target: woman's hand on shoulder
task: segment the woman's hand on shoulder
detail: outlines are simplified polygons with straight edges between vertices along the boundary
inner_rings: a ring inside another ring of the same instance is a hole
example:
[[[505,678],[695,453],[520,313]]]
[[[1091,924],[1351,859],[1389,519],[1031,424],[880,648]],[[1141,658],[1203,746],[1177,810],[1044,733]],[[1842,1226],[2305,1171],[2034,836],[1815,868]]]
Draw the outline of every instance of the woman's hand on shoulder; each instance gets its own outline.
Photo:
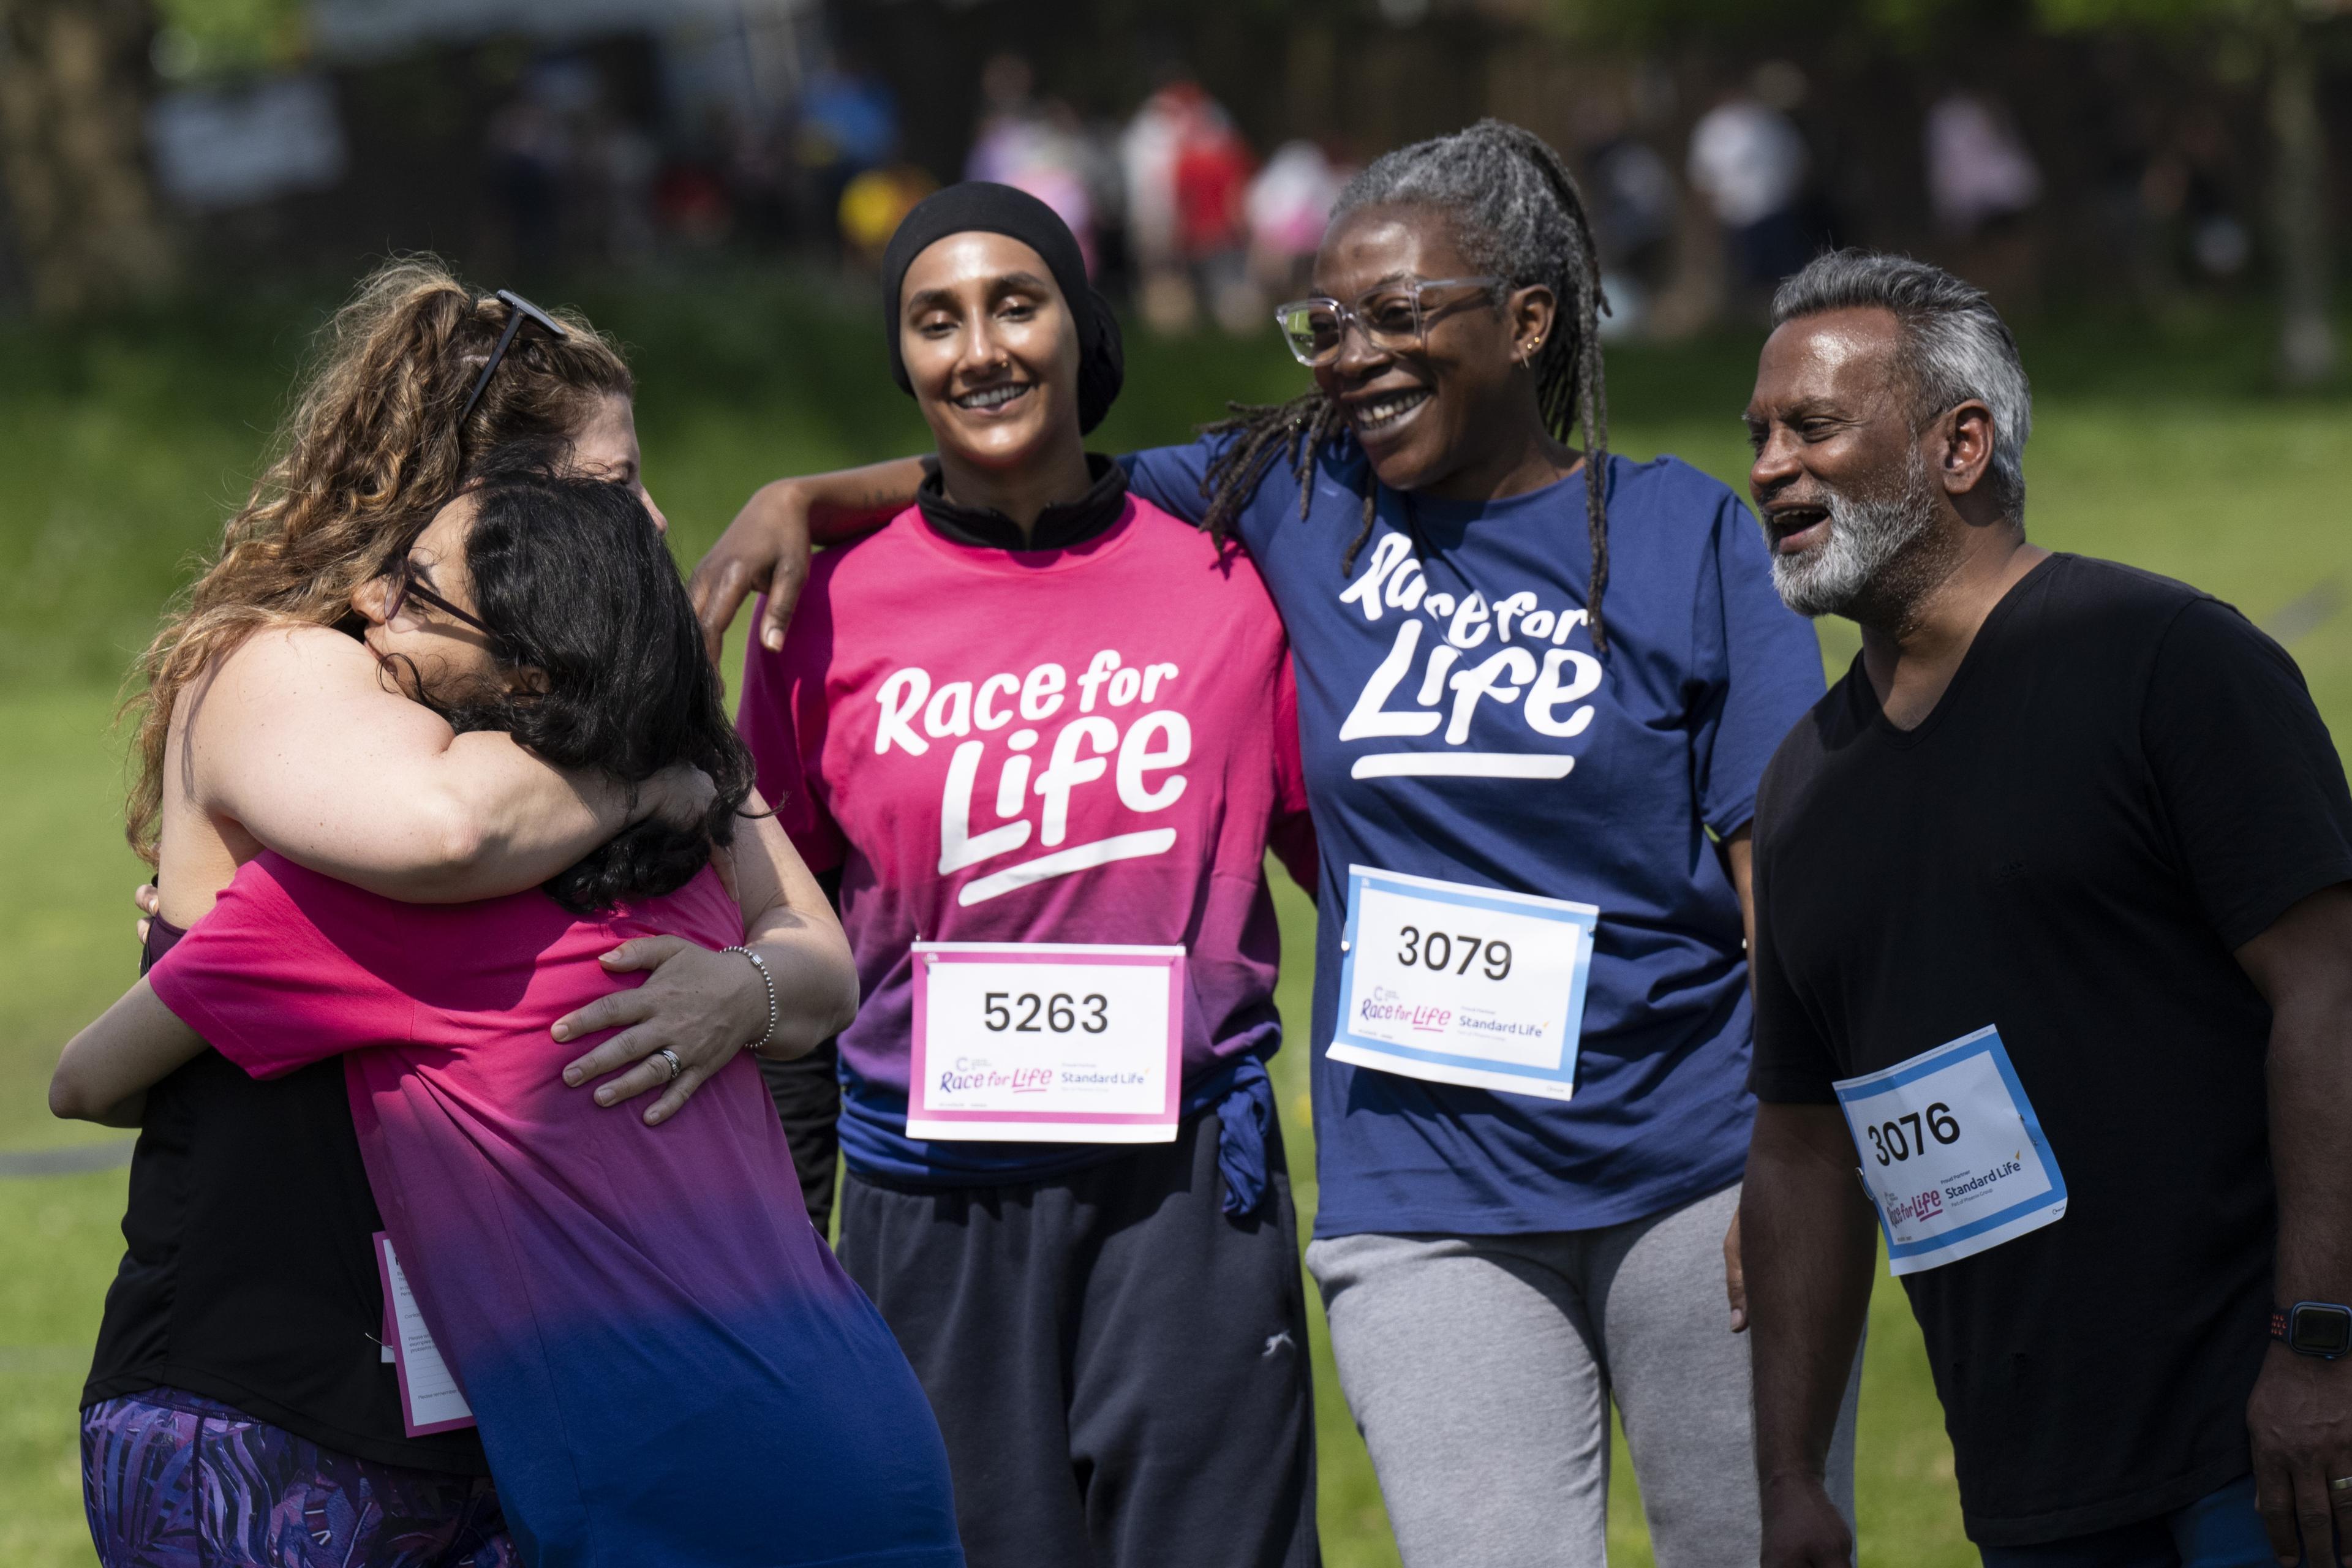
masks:
[[[689,593],[713,663],[719,661],[724,636],[747,598],[757,593],[768,595],[754,634],[765,648],[780,649],[793,608],[807,578],[813,550],[810,527],[811,496],[801,480],[784,478],[764,486],[749,499],[719,540],[697,565],[689,580]]]
[[[913,502],[924,473],[921,458],[906,458],[820,474],[778,479],[756,491],[690,577],[689,589],[713,663],[719,659],[724,636],[745,599],[756,592],[768,595],[755,637],[771,652],[781,648],[791,615],[808,576],[813,544],[843,545],[881,526]]]
[[[627,941],[601,957],[607,973],[646,973],[643,984],[608,994],[555,1022],[551,1034],[560,1043],[609,1029],[620,1031],[564,1068],[563,1080],[573,1089],[593,1083],[597,1105],[610,1109],[659,1089],[661,1095],[642,1115],[646,1125],[657,1125],[673,1115],[734,1055],[760,1037],[769,1022],[765,987],[754,967],[740,953],[716,952],[677,936],[652,936]],[[673,1068],[664,1051],[675,1053],[677,1067]]]

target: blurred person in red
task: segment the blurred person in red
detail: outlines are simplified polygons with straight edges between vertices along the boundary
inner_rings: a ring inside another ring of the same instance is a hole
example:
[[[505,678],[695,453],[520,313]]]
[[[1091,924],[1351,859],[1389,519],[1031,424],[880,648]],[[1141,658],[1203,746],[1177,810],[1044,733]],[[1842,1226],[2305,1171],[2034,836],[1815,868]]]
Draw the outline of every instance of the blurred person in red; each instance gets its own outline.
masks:
[[[1260,302],[1246,278],[1245,199],[1255,161],[1227,113],[1196,81],[1172,69],[1130,121],[1121,139],[1131,244],[1143,281],[1142,306],[1148,322],[1162,332],[1190,330],[1204,293],[1220,323],[1236,331],[1251,329]]]
[[[1222,107],[1195,89],[1198,94],[1177,153],[1174,176],[1179,236],[1182,252],[1214,319],[1226,331],[1236,334],[1256,329],[1264,299],[1249,281],[1246,266],[1246,198],[1255,163],[1249,149]]]

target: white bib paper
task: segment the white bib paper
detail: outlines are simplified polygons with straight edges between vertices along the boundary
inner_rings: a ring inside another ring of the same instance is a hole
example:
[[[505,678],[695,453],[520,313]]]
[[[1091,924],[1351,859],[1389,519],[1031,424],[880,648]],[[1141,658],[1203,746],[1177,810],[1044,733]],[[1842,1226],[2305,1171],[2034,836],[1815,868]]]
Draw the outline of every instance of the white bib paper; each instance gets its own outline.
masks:
[[[1171,1142],[1176,1135],[1181,1100],[1184,949],[1178,947],[1086,944],[917,942],[908,1131],[913,1138],[1104,1142]]]
[[[1997,1031],[1990,1026],[1891,1068],[1833,1084],[1861,1156],[1861,1174],[1885,1231],[1892,1272],[1899,1276],[1930,1268],[1991,1248],[2063,1217],[2068,1201],[2063,1179]]]
[[[394,1362],[402,1395],[406,1435],[413,1437],[477,1425],[469,1406],[431,1335],[394,1253],[388,1232],[374,1233],[385,1304],[386,1346]]]
[[[1340,987],[1341,1013],[1328,1053],[1335,1060],[1423,1079],[1558,1100],[1571,1098],[1597,907],[1351,866]]]

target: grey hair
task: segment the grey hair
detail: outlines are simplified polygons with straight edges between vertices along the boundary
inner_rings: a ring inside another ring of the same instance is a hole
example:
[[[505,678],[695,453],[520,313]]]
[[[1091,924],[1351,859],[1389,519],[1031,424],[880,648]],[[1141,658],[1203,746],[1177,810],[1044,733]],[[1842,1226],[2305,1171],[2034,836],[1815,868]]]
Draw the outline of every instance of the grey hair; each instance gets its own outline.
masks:
[[[1841,309],[1883,309],[1895,315],[1900,331],[1898,362],[1912,390],[1911,419],[1916,429],[1964,401],[1980,400],[1991,410],[1995,447],[1990,468],[1990,496],[2007,519],[2022,528],[2026,491],[2021,459],[2032,426],[2030,385],[2013,335],[1982,290],[1938,267],[1903,257],[1849,248],[1822,254],[1780,285],[1772,302],[1771,325]]]
[[[1528,362],[1544,427],[1563,442],[1580,427],[1592,568],[1587,597],[1588,626],[1597,652],[1607,648],[1601,603],[1608,574],[1606,502],[1608,463],[1607,407],[1597,318],[1606,308],[1598,258],[1580,191],[1559,154],[1531,131],[1488,118],[1461,131],[1386,153],[1343,186],[1329,217],[1334,226],[1353,211],[1374,206],[1421,206],[1443,215],[1472,268],[1504,280],[1504,289],[1540,285],[1552,290],[1558,308],[1555,327]],[[1311,489],[1307,456],[1339,437],[1344,426],[1337,407],[1312,391],[1289,404],[1264,407],[1233,406],[1232,416],[1208,427],[1209,434],[1232,437],[1203,479],[1209,529],[1221,536],[1276,458],[1287,454],[1300,477],[1302,514]],[[1347,574],[1374,528],[1376,481],[1368,480],[1361,531],[1341,560]]]

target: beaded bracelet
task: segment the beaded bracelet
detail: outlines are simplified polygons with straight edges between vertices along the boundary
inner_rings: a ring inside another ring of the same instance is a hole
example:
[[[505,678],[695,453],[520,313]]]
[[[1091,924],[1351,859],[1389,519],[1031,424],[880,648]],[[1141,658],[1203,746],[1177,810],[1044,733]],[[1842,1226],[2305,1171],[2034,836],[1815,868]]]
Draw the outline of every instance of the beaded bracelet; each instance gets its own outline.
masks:
[[[772,1042],[780,1017],[775,984],[766,961],[749,946],[736,945],[722,951],[742,954],[751,962],[758,972],[765,988],[768,1002],[769,1018],[767,1028],[760,1039],[747,1046],[746,1049],[761,1050]]]

